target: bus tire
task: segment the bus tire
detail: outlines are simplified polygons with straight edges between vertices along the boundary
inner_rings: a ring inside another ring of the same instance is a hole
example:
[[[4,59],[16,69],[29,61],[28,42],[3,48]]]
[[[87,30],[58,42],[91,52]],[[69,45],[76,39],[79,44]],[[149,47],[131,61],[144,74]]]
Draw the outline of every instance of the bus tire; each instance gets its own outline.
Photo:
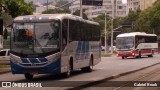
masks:
[[[65,72],[63,76],[66,78],[69,78],[71,76],[71,72],[73,68],[73,60],[71,59],[67,67],[67,72]]]
[[[122,56],[122,60],[123,59],[126,57]]]
[[[89,62],[89,66],[82,68],[81,70],[85,72],[92,72],[93,70],[93,56],[91,56],[91,58]]]
[[[152,49],[152,54],[150,55],[147,56],[149,57],[153,57],[153,51]]]
[[[32,80],[33,79],[33,75],[29,73],[27,73],[25,74],[24,75],[27,80]]]
[[[137,58],[141,58],[141,52],[139,50],[139,55],[135,57]]]

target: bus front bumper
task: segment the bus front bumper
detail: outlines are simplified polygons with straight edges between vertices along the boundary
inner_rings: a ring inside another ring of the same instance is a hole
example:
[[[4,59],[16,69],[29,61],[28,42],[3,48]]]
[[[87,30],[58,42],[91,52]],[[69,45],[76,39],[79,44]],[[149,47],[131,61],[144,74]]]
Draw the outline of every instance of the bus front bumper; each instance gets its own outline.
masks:
[[[39,65],[35,66],[35,65],[30,66],[26,66],[18,63],[16,63],[12,61],[10,61],[11,67],[11,72],[14,74],[23,74],[27,73],[36,74],[59,74],[60,72],[60,60],[58,59],[53,62],[51,62],[47,64],[43,65]]]
[[[137,55],[133,52],[124,52],[122,53],[117,53],[117,57],[122,57],[123,56],[128,57],[133,56],[133,57]]]

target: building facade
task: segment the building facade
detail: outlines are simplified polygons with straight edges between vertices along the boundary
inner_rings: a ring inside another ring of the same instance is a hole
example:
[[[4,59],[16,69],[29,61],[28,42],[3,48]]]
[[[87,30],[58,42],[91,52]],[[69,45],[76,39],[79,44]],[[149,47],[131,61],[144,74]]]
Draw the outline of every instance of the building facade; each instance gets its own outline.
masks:
[[[105,13],[105,10],[107,14],[112,17],[125,17],[127,14],[126,9],[127,11],[127,4],[122,3],[122,0],[103,0],[103,6],[89,6],[83,5],[83,9],[85,9],[85,12],[89,19],[93,18]],[[80,1],[74,1],[76,2],[72,3],[73,4],[69,7],[72,13],[75,12],[75,11],[80,9]]]
[[[35,5],[35,9],[34,13],[42,13],[42,12],[47,10],[48,8],[48,10],[51,9],[55,9],[56,7],[55,8],[55,3],[54,2],[50,2],[49,4],[48,2],[48,7],[46,3],[44,4],[36,3]]]
[[[138,9],[140,9],[140,0],[127,0],[128,13],[130,11],[134,11]],[[148,0],[148,1],[149,1],[150,0]]]
[[[156,0],[140,0],[140,9],[143,10],[147,9],[147,8],[152,6],[154,2],[158,1]]]

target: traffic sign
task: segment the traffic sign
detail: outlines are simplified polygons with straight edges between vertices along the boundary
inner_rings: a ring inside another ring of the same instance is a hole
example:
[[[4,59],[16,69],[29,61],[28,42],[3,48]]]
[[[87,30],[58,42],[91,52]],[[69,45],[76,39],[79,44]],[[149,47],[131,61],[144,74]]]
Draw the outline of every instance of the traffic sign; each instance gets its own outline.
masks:
[[[103,0],[82,0],[82,5],[89,5],[98,6],[102,6],[103,4]]]

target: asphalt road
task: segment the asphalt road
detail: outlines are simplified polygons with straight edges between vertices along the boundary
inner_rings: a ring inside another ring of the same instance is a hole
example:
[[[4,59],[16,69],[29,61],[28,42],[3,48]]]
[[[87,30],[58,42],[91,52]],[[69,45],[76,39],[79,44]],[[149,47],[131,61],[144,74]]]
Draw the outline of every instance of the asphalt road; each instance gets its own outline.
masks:
[[[60,76],[44,75],[39,75],[35,76],[33,81],[38,82],[42,82],[43,84],[43,86],[49,86],[51,87],[39,88],[31,88],[29,89],[44,90],[61,90],[66,89],[69,87],[76,87],[82,84],[83,85],[84,84],[90,82],[98,81],[103,79],[108,78],[112,76],[117,76],[122,73],[128,72],[143,68],[149,66],[159,63],[160,63],[160,55],[155,55],[155,56],[150,58],[146,57],[141,58],[137,59],[131,58],[126,59],[122,59],[119,57],[111,56],[113,57],[102,57],[102,61],[97,65],[94,68],[93,72],[87,73],[85,73],[79,70],[75,71],[70,78],[64,78]],[[0,75],[0,81],[16,81],[31,82],[26,80],[25,80],[23,75],[13,75],[10,73],[6,73],[8,74],[4,74]],[[22,88],[1,88],[0,89],[8,90],[12,89],[13,90],[21,90]],[[60,84],[65,85],[69,85],[66,87],[59,87],[61,86]],[[59,84],[57,86],[55,85],[58,81]],[[28,88],[23,88],[23,89],[23,90],[27,89],[28,90]],[[80,82],[81,84],[79,84]]]
[[[158,65],[155,65],[151,67],[138,71],[134,73],[132,73],[125,75],[112,79],[98,83],[95,84],[90,87],[81,88],[81,90],[160,90],[160,75],[159,77],[160,73],[160,64],[156,64]]]

